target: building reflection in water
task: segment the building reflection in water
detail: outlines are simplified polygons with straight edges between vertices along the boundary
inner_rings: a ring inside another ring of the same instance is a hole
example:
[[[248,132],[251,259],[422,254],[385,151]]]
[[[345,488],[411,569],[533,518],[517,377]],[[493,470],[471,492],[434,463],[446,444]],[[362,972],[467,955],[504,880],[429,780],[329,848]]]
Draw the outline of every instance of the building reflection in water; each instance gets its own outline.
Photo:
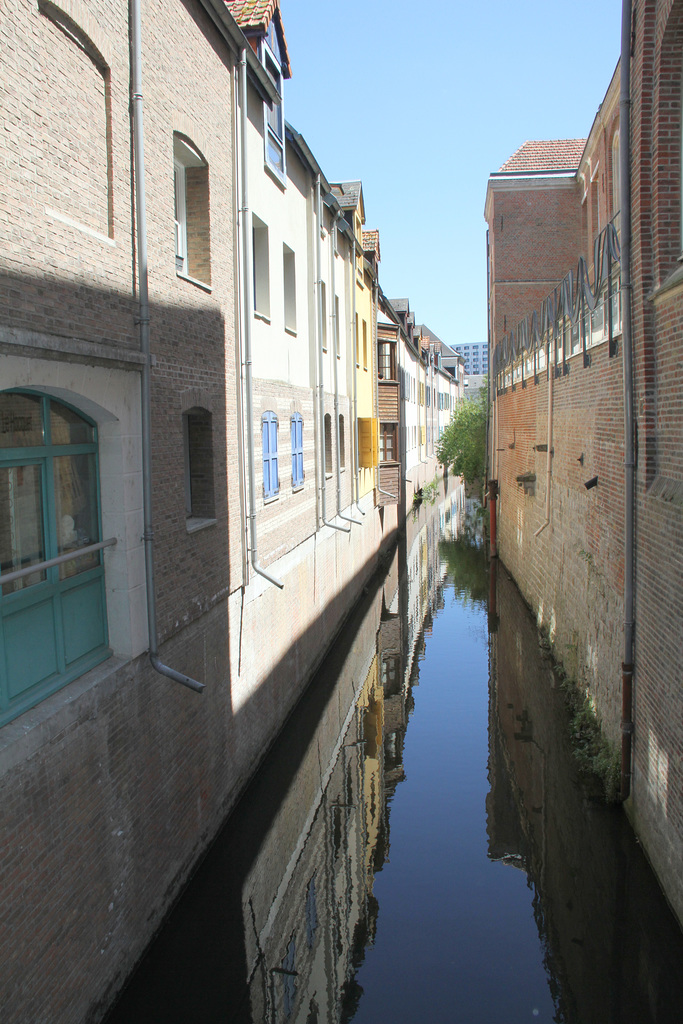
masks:
[[[588,796],[577,776],[568,743],[567,718],[561,693],[528,611],[501,566],[497,580],[486,575],[480,519],[460,485],[443,484],[434,506],[424,505],[411,516],[382,582],[369,591],[198,872],[111,1018],[111,1024],[199,1020],[239,1024],[336,1024],[353,1021],[364,994],[356,978],[376,935],[380,907],[373,893],[375,877],[389,862],[392,797],[406,777],[403,754],[422,658],[447,585],[458,600],[489,614],[489,792],[486,801],[488,857],[526,873],[557,1023],[572,1024],[660,1024],[681,1019],[683,946],[679,929],[669,914],[620,810],[599,805]]]
[[[319,1024],[352,1020],[363,993],[355,977],[375,936],[378,908],[373,892],[373,880],[388,859],[390,842],[389,818],[392,795],[404,778],[403,743],[412,707],[412,689],[418,680],[417,666],[433,615],[443,603],[443,575],[437,553],[442,530],[456,536],[466,508],[463,487],[451,485],[448,497],[419,509],[410,518],[405,537],[394,552],[385,578],[344,657],[335,686],[295,779],[273,822],[243,883],[243,909],[251,1021]]]
[[[570,1024],[667,1024],[683,1020],[683,936],[665,903],[621,808],[602,805],[579,777],[570,746],[568,723],[562,691],[547,653],[541,647],[534,622],[503,566],[494,567],[498,617],[490,642],[489,768],[490,792],[486,803],[489,856],[525,871],[533,894],[534,913],[544,949],[545,965],[556,1010],[556,1020]]]

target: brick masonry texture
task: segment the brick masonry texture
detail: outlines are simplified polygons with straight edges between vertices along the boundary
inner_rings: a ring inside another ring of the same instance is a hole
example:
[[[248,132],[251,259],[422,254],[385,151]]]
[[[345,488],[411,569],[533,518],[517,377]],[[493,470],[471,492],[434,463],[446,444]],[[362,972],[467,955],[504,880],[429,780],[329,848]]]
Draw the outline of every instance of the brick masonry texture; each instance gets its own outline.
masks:
[[[679,677],[683,650],[683,406],[680,379],[683,326],[683,277],[678,260],[681,252],[680,144],[683,5],[679,0],[653,0],[637,8],[631,69],[632,329],[635,379],[636,487],[634,731],[631,798],[626,808],[678,919],[683,922],[683,694]],[[621,663],[623,659],[624,457],[621,342],[616,359],[609,357],[605,343],[591,351],[591,365],[584,368],[580,355],[569,359],[569,375],[555,379],[551,523],[536,539],[532,536],[544,519],[545,455],[532,449],[546,440],[547,380],[543,372],[538,383],[506,390],[498,399],[498,474],[501,488],[499,526],[501,554],[571,675],[588,688],[609,738],[617,744],[620,737]],[[549,241],[555,232],[551,206],[537,196],[538,222],[516,210],[520,232],[510,247],[501,215],[513,206],[509,193],[498,192],[489,209],[492,261],[492,321],[494,341],[539,305],[541,282],[556,266]],[[577,181],[577,209],[585,191],[574,255],[556,278],[571,270],[582,251],[592,257],[592,240],[619,204],[613,194],[612,143],[618,126],[618,104],[611,108],[612,85],[590,135]],[[517,262],[531,280],[517,291],[508,283]],[[533,473],[536,485],[524,489],[516,477]],[[583,483],[596,475],[599,486],[587,491]]]
[[[320,429],[314,391],[258,378],[253,384],[257,467],[261,414],[272,409],[279,417],[280,496],[273,502],[256,501],[259,559],[286,582],[283,593],[243,566],[239,433],[237,427],[239,366],[236,349],[233,59],[197,0],[176,6],[152,0],[143,9],[143,76],[152,366],[152,486],[158,629],[161,661],[207,684],[201,698],[152,671],[146,656],[112,657],[0,730],[0,951],[2,1024],[99,1021],[274,738],[397,531],[397,507],[374,508],[371,493],[360,499],[366,516],[346,534],[323,527],[315,461]],[[128,618],[144,618],[143,588],[139,454],[139,339],[129,105],[128,5],[120,0],[59,0],[52,6],[17,0],[0,23],[0,76],[7,85],[0,162],[7,171],[0,203],[0,352],[21,386],[30,386],[33,366],[84,409],[91,401],[109,413],[108,387],[129,415],[126,437],[117,438],[110,413],[107,438],[129,471],[102,482],[101,491],[131,534]],[[189,138],[208,165],[188,174],[188,207],[198,235],[187,239],[191,281],[175,271],[173,133]],[[214,521],[193,532],[187,522],[184,429],[190,410],[202,410],[189,429],[200,455],[208,451],[201,425],[211,422],[211,458],[193,464],[202,499],[193,511]],[[293,411],[303,416],[305,486],[292,493],[289,422]],[[340,395],[338,411],[344,418],[345,471],[341,474],[341,506],[348,509],[352,498],[352,410],[348,397]],[[327,481],[327,517],[337,513],[335,472]],[[118,579],[107,573],[109,607],[120,599]],[[326,393],[324,413],[335,417],[334,397]],[[338,457],[332,430],[333,467]]]

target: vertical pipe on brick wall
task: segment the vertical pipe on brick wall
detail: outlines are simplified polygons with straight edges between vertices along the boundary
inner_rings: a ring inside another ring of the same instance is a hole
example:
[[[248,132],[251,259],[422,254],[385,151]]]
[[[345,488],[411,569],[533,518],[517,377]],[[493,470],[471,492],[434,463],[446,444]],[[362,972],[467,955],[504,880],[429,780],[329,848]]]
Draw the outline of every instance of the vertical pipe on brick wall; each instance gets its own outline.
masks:
[[[356,240],[354,231],[352,244],[352,261],[351,265],[352,277],[351,287],[352,291],[352,311],[353,363],[352,367],[353,395],[354,454],[354,473],[356,500],[356,508],[365,517],[365,513],[359,506],[360,495],[360,483],[359,476],[360,472],[359,453],[358,403],[357,399],[358,383],[357,379],[358,361],[358,341],[356,321],[356,292],[357,288],[356,281]]]
[[[555,368],[554,345],[549,339],[547,353],[548,377],[548,400],[547,423],[547,443],[546,478],[545,520],[534,534],[535,539],[550,523],[551,495],[553,431],[553,397]],[[553,350],[553,357],[551,362],[551,350]]]
[[[623,802],[630,796],[633,728],[632,713],[633,646],[634,642],[634,528],[635,460],[633,402],[633,361],[632,338],[631,227],[630,128],[631,0],[622,0],[622,21],[620,75],[620,179],[621,249],[622,334],[625,474],[624,485],[624,659],[622,669],[622,715],[621,798]]]
[[[323,224],[321,182],[320,173],[316,176],[315,191],[316,268],[317,282],[316,280],[317,326],[319,378],[318,382],[319,402],[321,487],[321,518],[324,525],[345,533],[351,533],[351,527],[344,527],[329,521],[326,516],[326,443],[324,425],[324,363],[323,340],[322,283],[322,268],[321,235]],[[336,351],[333,355],[336,371]],[[334,295],[331,302],[334,304]],[[335,403],[335,416],[337,415]]]
[[[252,238],[248,186],[247,133],[248,120],[247,113],[247,69],[246,50],[242,49],[240,56],[240,139],[241,174],[240,225],[242,248],[242,283],[243,307],[240,362],[243,368],[244,377],[246,429],[248,452],[248,512],[252,566],[255,572],[279,588],[283,589],[284,583],[266,571],[258,561],[256,513],[255,465],[255,452],[253,414],[253,373],[251,332],[253,303],[251,288],[253,259],[252,254]]]
[[[139,289],[139,323],[141,351],[144,357],[141,376],[141,394],[144,542],[149,653],[150,661],[155,671],[199,693],[203,691],[204,684],[165,665],[158,656],[158,637],[156,615],[156,598],[154,566],[152,501],[151,430],[151,368],[146,213],[143,114],[141,36],[141,15],[140,0],[131,0],[132,81],[133,141],[135,174],[136,224]]]
[[[336,486],[337,516],[341,519],[362,526],[362,521],[346,515],[342,513],[341,484],[341,458],[339,414],[339,389],[338,368],[339,356],[341,349],[336,297],[336,269],[335,265],[337,248],[337,224],[342,214],[340,209],[334,212],[331,236],[331,294],[333,329],[332,334],[334,345],[333,363],[334,367],[334,402],[336,429],[336,445],[337,449],[336,472]]]

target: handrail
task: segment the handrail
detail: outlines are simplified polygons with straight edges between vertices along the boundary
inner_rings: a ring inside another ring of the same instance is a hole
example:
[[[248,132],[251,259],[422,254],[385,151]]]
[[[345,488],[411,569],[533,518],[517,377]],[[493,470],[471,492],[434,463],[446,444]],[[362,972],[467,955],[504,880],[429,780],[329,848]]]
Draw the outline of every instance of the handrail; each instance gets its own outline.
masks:
[[[118,538],[109,538],[107,540],[76,549],[74,552],[70,552],[6,574],[0,573],[0,585],[4,585],[23,577],[84,556],[116,544]]]

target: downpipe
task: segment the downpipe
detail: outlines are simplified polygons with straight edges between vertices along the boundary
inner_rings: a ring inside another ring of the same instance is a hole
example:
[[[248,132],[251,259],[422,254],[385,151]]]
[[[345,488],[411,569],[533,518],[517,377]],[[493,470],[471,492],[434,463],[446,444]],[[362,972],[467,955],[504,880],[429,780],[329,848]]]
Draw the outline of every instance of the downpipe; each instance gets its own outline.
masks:
[[[545,520],[533,535],[536,539],[550,524],[551,496],[553,429],[553,409],[555,368],[554,341],[548,343],[547,359],[548,371],[548,402],[547,427],[546,487],[545,508]],[[551,364],[551,346],[553,350],[553,358]]]
[[[141,377],[142,456],[143,470],[143,514],[144,522],[143,537],[145,558],[149,661],[156,672],[200,694],[205,688],[204,684],[164,664],[159,657],[156,612],[156,599],[153,543],[151,439],[151,370],[146,213],[141,43],[141,11],[140,0],[131,0],[132,81],[133,139],[135,174],[137,251],[139,287],[139,317],[140,347],[144,358]]]
[[[620,175],[622,326],[625,476],[624,497],[624,656],[622,668],[622,692],[621,801],[627,800],[631,793],[633,722],[634,621],[634,536],[635,460],[633,398],[632,292],[631,271],[630,88],[631,38],[631,0],[622,0],[622,19],[620,77]]]
[[[322,335],[323,334],[322,289],[322,265],[321,242],[322,218],[321,182],[319,173],[316,177],[315,190],[316,220],[315,228],[316,232],[316,268],[317,278],[316,285],[318,360],[319,370],[318,393],[320,436],[321,518],[324,525],[336,530],[347,533],[351,533],[351,526],[346,527],[333,523],[327,519],[326,501],[326,473],[324,415],[324,359]],[[336,351],[333,355],[336,370]],[[335,419],[337,414],[335,406]]]
[[[356,272],[356,239],[354,230],[352,248],[352,321],[353,343],[353,412],[354,434],[354,470],[356,501],[356,509],[364,517],[366,513],[360,508],[360,475],[359,452],[358,405],[357,397],[358,387],[357,377],[358,365],[358,339],[356,323],[357,306],[356,301]]]
[[[342,513],[341,488],[341,457],[339,417],[339,389],[338,370],[339,354],[341,350],[341,341],[337,314],[336,293],[336,272],[335,265],[337,245],[337,224],[341,215],[341,210],[337,210],[333,217],[331,255],[331,294],[334,352],[333,356],[334,374],[334,402],[337,460],[336,461],[336,488],[337,516],[344,521],[362,526],[362,521],[346,515]]]

